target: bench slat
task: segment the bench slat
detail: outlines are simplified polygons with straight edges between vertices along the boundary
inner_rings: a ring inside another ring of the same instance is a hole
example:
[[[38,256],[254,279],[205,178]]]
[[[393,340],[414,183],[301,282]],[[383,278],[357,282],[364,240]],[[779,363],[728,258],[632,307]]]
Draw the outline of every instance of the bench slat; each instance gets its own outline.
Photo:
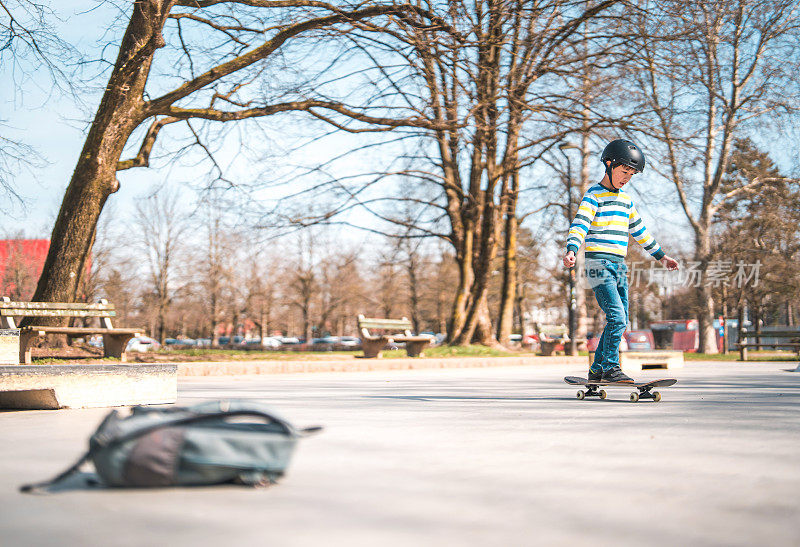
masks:
[[[395,335],[390,337],[396,342],[414,342],[433,341],[435,337],[431,336],[410,336],[398,335],[400,336]]]
[[[13,317],[21,316],[34,317],[116,317],[115,310],[96,310],[74,309],[36,309],[14,308],[0,309],[0,316]]]
[[[366,318],[358,321],[359,328],[393,329],[402,329],[400,330],[410,329],[412,325],[412,321],[397,319],[399,320],[370,318]]]
[[[146,332],[146,329],[128,328],[115,328],[109,329],[103,328],[81,327],[62,327],[40,326],[30,326],[21,328],[22,332],[31,331],[39,331],[56,334],[137,334]]]
[[[115,310],[114,304],[90,303],[63,303],[41,302],[8,302],[0,301],[0,309],[16,309],[33,310],[37,309],[54,310],[68,309],[83,310]]]

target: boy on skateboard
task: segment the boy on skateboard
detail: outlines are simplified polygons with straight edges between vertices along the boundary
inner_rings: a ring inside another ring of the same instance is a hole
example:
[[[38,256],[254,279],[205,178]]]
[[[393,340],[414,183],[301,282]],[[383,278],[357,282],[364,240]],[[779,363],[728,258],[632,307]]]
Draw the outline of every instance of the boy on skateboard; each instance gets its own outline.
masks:
[[[605,174],[601,182],[589,188],[583,197],[575,217],[570,226],[567,239],[567,250],[563,260],[565,267],[570,268],[575,265],[577,251],[585,240],[586,275],[598,303],[606,315],[606,325],[601,336],[588,377],[589,382],[633,383],[633,379],[622,372],[619,360],[619,345],[628,322],[628,297],[627,268],[624,262],[626,254],[629,234],[656,260],[669,270],[678,270],[678,262],[666,255],[646,228],[629,195],[622,190],[634,174],[643,172],[645,165],[645,155],[632,141],[619,139],[611,142],[604,148],[601,159],[605,167]]]

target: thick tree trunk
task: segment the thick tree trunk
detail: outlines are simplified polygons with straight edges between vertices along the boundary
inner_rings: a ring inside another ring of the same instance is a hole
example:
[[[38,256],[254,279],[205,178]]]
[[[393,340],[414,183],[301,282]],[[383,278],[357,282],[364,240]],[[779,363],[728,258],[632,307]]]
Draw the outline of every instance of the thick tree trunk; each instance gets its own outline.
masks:
[[[484,297],[478,306],[477,313],[477,319],[471,342],[475,344],[486,345],[498,345],[493,335],[491,316],[487,298]]]
[[[161,30],[172,2],[136,2],[130,22],[121,44],[118,58],[63,199],[51,237],[51,245],[33,299],[34,301],[71,302],[76,298],[80,270],[85,267],[100,214],[108,197],[119,188],[116,173],[122,151],[131,133],[146,117],[143,107],[143,93],[150,66],[156,49],[164,45]]]
[[[698,298],[699,346],[698,351],[701,353],[714,354],[719,353],[716,332],[713,325],[714,315],[714,301],[711,286],[702,286],[698,288]]]
[[[702,353],[713,354],[719,353],[715,330],[713,326],[715,311],[712,287],[705,284],[706,279],[704,277],[696,290],[697,308],[699,328],[699,343],[698,352]],[[700,269],[704,274],[707,270],[711,256],[711,245],[710,232],[702,229],[696,236],[696,249],[695,260],[700,262]]]
[[[162,346],[165,342],[166,334],[165,326],[166,322],[166,315],[167,311],[165,305],[160,305],[158,311],[158,318],[157,339]]]
[[[484,203],[481,227],[481,242],[479,250],[479,259],[475,260],[474,275],[474,281],[471,293],[471,304],[468,309],[463,329],[453,343],[457,345],[466,345],[475,340],[476,330],[480,322],[483,328],[479,336],[482,344],[490,344],[494,342],[491,330],[491,319],[488,310],[488,301],[489,279],[493,262],[496,256],[497,246],[496,236],[497,226],[497,209],[491,201]],[[488,337],[485,331],[484,318],[488,320]],[[492,199],[489,194],[487,200]]]
[[[506,220],[506,255],[504,259],[502,290],[498,326],[497,339],[501,344],[506,345],[510,343],[510,336],[512,332],[514,311],[514,304],[516,299],[517,283],[517,259],[516,255],[517,235],[517,220],[514,215]]]
[[[472,265],[473,253],[473,233],[470,227],[464,232],[464,240],[462,249],[457,250],[456,260],[458,265],[459,275],[458,286],[453,303],[450,320],[448,327],[448,343],[453,343],[460,337],[466,322],[467,309],[469,305],[469,298],[474,276]]]
[[[516,300],[517,284],[517,244],[518,222],[516,215],[516,204],[517,172],[511,175],[512,182],[505,213],[505,252],[503,270],[503,278],[497,335],[497,340],[503,345],[509,345],[513,323],[514,305]]]

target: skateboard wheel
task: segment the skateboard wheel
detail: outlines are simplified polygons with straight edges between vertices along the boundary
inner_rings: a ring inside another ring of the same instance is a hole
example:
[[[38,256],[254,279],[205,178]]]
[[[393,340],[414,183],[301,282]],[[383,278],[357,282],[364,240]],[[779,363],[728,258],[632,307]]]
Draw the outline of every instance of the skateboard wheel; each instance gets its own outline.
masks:
[[[661,400],[661,396],[660,392],[655,391],[657,392],[653,392],[653,396],[654,402],[658,402]]]
[[[634,392],[630,394],[630,401],[632,402],[636,402],[639,400],[639,396],[638,393]]]
[[[604,390],[600,390],[599,393],[599,398],[604,400],[607,396],[607,392]]]
[[[577,393],[577,399],[582,400],[585,398],[585,394],[583,390],[579,390]]]

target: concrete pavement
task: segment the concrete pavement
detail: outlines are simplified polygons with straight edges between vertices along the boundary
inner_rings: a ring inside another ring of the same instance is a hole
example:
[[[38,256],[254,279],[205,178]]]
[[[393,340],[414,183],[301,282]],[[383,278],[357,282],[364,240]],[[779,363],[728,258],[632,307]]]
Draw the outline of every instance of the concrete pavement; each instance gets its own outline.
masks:
[[[656,544],[661,545],[796,545],[800,527],[800,375],[790,363],[689,363],[675,374],[680,383],[663,391],[663,402],[628,403],[628,388],[610,388],[608,401],[575,399],[576,389],[563,383],[562,376],[586,372],[576,365],[543,365],[494,368],[183,378],[179,385],[179,404],[214,398],[259,398],[267,401],[298,426],[324,424],[326,432],[302,442],[287,476],[275,487],[260,491],[233,486],[148,490],[89,489],[75,481],[55,494],[40,496],[17,494],[18,484],[45,479],[67,467],[85,449],[87,439],[107,409],[0,412],[0,539],[2,545],[349,545],[531,545],[590,542],[602,545]],[[645,371],[639,379],[661,377],[665,371]]]

